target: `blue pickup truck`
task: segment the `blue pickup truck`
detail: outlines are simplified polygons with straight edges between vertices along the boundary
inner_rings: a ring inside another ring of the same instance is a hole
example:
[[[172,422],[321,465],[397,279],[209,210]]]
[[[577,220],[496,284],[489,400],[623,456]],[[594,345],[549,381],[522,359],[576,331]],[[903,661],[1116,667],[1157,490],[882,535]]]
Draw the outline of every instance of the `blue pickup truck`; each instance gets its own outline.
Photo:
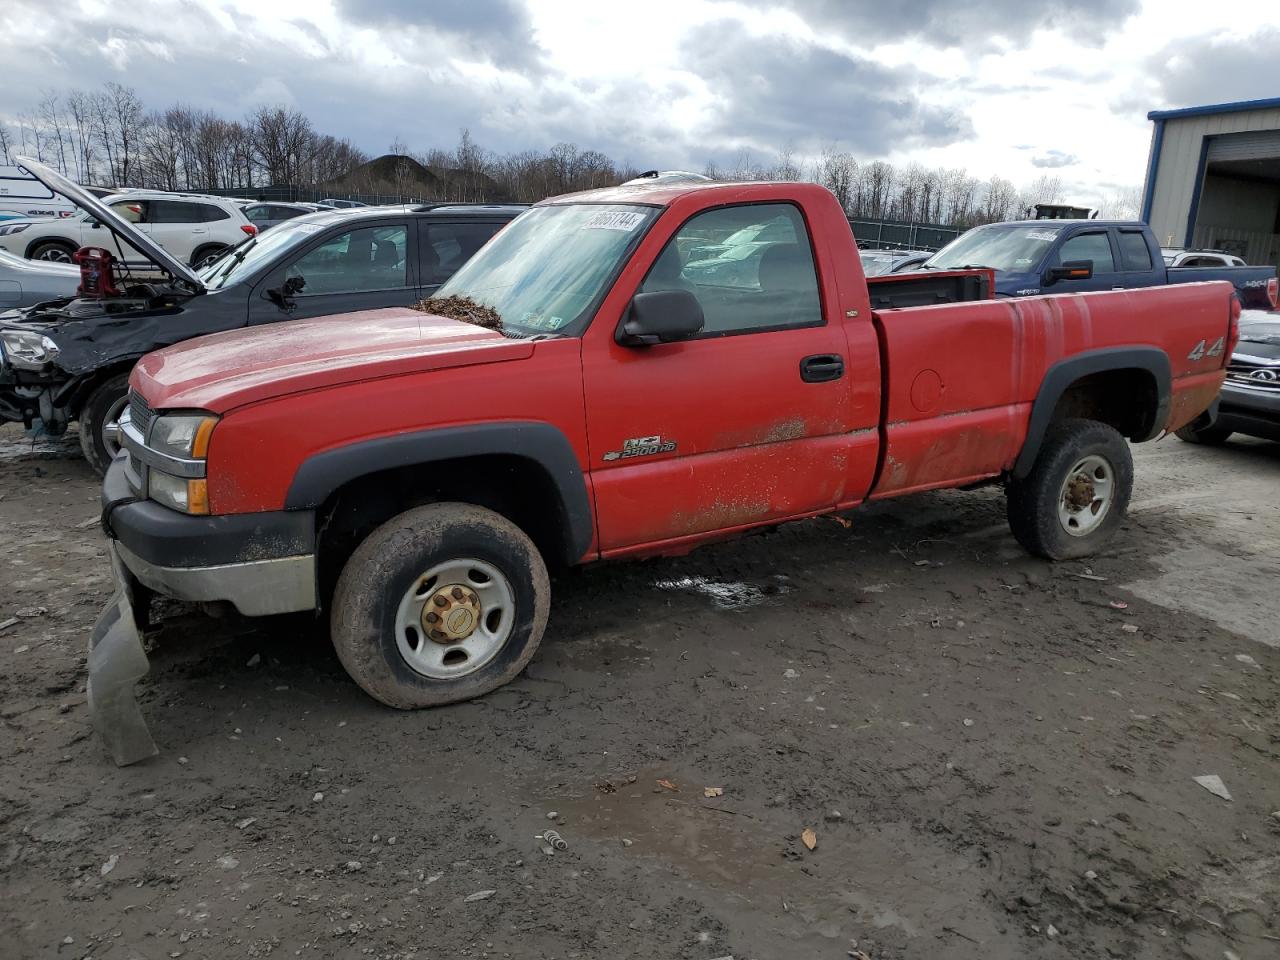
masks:
[[[1159,244],[1148,226],[1137,221],[1063,220],[1037,220],[997,223],[971,229],[933,256],[919,270],[986,268],[994,271],[996,296],[1019,297],[1054,293],[1129,289],[1177,283],[1226,280],[1234,285],[1245,308],[1275,310],[1280,289],[1275,266],[1166,267]]]

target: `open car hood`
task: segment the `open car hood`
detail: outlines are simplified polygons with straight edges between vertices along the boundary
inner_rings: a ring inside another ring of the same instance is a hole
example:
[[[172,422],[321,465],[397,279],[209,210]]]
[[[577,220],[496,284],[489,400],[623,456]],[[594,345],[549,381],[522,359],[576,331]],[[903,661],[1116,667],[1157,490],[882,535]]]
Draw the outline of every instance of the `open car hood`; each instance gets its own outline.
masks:
[[[41,163],[28,157],[18,156],[14,158],[18,165],[50,189],[62,195],[92,215],[117,235],[146,256],[163,271],[188,286],[195,292],[205,291],[205,284],[189,267],[178,260],[95,197],[65,177]]]

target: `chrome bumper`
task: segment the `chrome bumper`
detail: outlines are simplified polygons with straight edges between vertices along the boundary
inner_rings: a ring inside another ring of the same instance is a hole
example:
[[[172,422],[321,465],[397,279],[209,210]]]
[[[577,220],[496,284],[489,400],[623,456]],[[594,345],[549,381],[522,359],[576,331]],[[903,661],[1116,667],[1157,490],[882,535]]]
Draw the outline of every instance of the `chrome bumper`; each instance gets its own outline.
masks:
[[[202,567],[169,567],[155,565],[133,554],[127,547],[117,542],[114,548],[125,567],[145,586],[161,595],[193,602],[228,601],[246,616],[259,616],[310,610],[316,607],[315,558],[312,554]]]

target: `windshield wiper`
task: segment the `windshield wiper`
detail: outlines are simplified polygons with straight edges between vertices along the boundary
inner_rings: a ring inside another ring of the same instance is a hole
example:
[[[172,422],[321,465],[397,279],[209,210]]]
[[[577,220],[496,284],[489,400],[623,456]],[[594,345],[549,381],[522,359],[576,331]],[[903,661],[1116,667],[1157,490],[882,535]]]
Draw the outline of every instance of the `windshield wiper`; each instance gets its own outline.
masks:
[[[226,266],[211,279],[225,281],[226,276],[243,260],[251,248],[257,243],[259,237],[255,236],[228,254]],[[220,289],[223,282],[219,282],[214,289]]]

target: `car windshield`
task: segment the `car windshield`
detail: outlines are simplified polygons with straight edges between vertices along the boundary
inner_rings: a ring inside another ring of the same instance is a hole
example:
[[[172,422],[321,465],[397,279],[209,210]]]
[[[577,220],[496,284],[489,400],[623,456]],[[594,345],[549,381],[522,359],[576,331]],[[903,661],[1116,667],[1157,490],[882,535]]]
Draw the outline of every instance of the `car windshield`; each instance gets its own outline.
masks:
[[[293,221],[281,224],[267,232],[243,242],[199,272],[199,276],[208,289],[219,289],[252,274],[265,263],[273,261],[283,252],[303,242],[320,230],[322,226],[314,223]]]
[[[533,208],[510,223],[436,292],[435,297],[463,296],[490,307],[501,316],[504,328],[518,335],[559,332],[568,328],[592,308],[659,211],[652,207],[618,204],[558,204]]]
[[[894,262],[894,257],[882,255],[860,254],[865,276],[877,276],[889,272]]]
[[[985,267],[999,271],[1022,272],[1034,270],[1040,264],[1049,248],[1058,237],[1060,229],[1031,223],[1010,225],[1002,224],[979,227],[964,234],[929,259],[923,266],[929,269],[951,270],[972,267]]]

